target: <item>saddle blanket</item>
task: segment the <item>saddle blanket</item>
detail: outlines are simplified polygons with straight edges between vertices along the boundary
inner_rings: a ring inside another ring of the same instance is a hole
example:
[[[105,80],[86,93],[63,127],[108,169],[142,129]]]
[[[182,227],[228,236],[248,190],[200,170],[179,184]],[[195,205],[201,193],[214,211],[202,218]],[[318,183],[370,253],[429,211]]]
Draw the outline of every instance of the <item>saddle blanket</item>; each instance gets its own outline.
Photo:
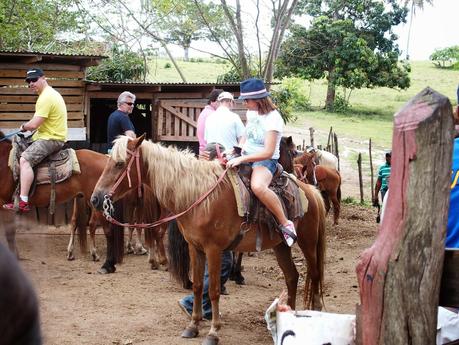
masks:
[[[292,205],[286,205],[287,211],[289,213],[288,218],[293,220],[303,216],[308,210],[308,201],[303,190],[296,185],[296,176],[289,174],[283,172],[281,178],[286,178],[286,186],[281,191],[293,193],[292,198],[293,202]],[[241,217],[246,217],[250,210],[250,202],[251,194],[248,190],[237,172],[231,169],[227,173],[233,188],[237,204],[238,214]],[[293,183],[296,186],[292,186]]]
[[[53,154],[35,168],[35,183],[38,185],[47,184],[51,184],[51,176],[50,165],[51,163],[55,165],[55,183],[63,182],[69,178],[74,174],[80,174],[81,172],[80,167],[75,150],[70,148],[68,149],[62,150]],[[13,146],[9,155],[8,165],[13,172],[13,175],[16,182],[19,177],[19,165],[15,147]]]

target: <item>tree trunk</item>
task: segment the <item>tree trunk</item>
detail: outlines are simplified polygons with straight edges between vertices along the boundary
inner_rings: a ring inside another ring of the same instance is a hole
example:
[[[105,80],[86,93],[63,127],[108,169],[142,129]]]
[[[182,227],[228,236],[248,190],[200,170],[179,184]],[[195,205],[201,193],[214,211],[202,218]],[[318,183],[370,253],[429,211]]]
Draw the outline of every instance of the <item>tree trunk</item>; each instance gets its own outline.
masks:
[[[334,67],[329,70],[329,72],[327,80],[328,81],[325,108],[328,110],[332,110],[334,106],[335,96],[336,92],[336,88],[334,83],[335,79],[335,75],[334,71],[335,69]]]
[[[414,345],[435,344],[439,290],[443,263],[445,231],[448,215],[452,150],[453,142],[453,119],[449,100],[427,87],[409,102],[394,118],[392,165],[387,206],[375,243],[363,253],[356,269],[359,283],[361,304],[358,308],[357,318],[358,344],[409,344]]]
[[[183,47],[184,51],[184,61],[189,61],[189,46],[185,46]]]

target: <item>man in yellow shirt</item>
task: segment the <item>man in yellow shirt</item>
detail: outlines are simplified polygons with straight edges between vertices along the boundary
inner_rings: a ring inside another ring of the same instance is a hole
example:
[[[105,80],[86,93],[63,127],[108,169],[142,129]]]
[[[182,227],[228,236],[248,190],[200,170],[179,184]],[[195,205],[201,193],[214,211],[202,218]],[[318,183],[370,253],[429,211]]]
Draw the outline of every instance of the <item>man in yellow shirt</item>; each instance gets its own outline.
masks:
[[[61,95],[47,83],[46,79],[42,70],[38,68],[32,68],[27,71],[26,81],[31,89],[39,95],[36,103],[34,116],[31,120],[21,125],[20,131],[36,131],[32,137],[33,142],[22,154],[20,160],[20,191],[19,212],[26,212],[30,210],[28,199],[29,191],[34,179],[34,173],[33,168],[51,154],[60,150],[64,145],[67,139],[67,111],[65,103]],[[3,205],[4,209],[14,210],[14,202]]]

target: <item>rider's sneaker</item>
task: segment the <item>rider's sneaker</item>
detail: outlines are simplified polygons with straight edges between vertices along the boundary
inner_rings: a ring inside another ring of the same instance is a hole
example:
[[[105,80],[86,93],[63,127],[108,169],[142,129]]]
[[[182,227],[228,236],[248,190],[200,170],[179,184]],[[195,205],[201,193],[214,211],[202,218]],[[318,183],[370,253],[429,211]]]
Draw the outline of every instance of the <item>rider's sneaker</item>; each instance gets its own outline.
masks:
[[[28,202],[23,202],[25,201],[20,200],[18,204],[18,209],[17,211],[23,213],[28,212],[31,210]],[[16,210],[14,206],[14,202],[10,202],[12,203],[4,204],[3,207],[4,209],[12,211],[16,211]]]
[[[294,244],[297,238],[296,230],[292,221],[288,220],[287,224],[281,226],[281,230],[283,238],[284,238],[284,242],[290,247]]]

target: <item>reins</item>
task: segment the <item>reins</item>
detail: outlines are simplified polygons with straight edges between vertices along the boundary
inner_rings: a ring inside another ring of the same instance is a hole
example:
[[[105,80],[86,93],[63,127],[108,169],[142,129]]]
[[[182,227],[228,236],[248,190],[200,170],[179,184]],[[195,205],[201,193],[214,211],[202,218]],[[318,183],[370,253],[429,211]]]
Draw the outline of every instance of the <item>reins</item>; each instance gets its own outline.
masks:
[[[130,170],[135,158],[138,175],[138,189],[139,197],[141,197],[141,180],[140,165],[139,158],[140,160],[139,147],[133,152],[127,149],[127,152],[131,154],[130,160],[125,170],[120,176],[108,194],[104,196],[103,209],[104,217],[111,223],[120,226],[134,228],[152,228],[168,222],[177,218],[185,214],[198,205],[215,189],[225,176],[229,168],[226,168],[211,188],[203,194],[191,205],[183,211],[177,214],[168,216],[151,223],[136,223],[132,224],[128,223],[122,223],[111,216],[113,209],[113,203],[111,198],[116,189],[127,175],[128,177],[129,188],[132,187],[130,176]]]

